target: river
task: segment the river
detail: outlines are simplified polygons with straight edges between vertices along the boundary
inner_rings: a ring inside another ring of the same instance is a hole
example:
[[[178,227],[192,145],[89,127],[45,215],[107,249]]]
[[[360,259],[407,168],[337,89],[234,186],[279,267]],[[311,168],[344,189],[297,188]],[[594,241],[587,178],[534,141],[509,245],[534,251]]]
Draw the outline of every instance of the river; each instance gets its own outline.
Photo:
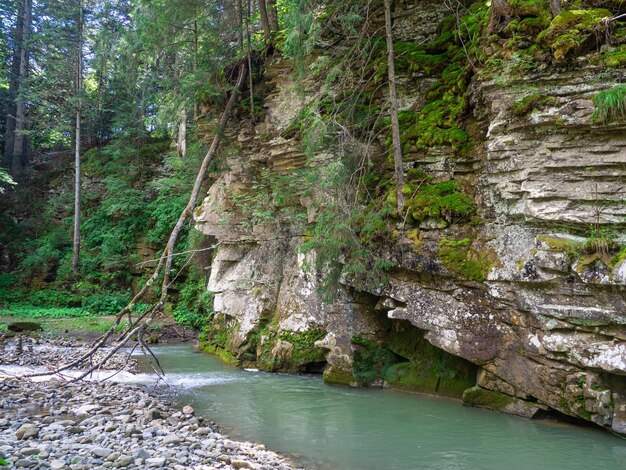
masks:
[[[463,406],[456,401],[385,390],[343,388],[325,385],[319,376],[299,376],[239,370],[225,366],[213,357],[193,352],[189,345],[158,347],[158,357],[167,373],[166,380],[172,384],[172,397],[181,404],[191,403],[197,412],[214,420],[234,438],[259,442],[290,457],[298,464],[308,468],[354,470],[383,469],[482,470],[571,469],[626,469],[626,441],[600,429],[547,421],[535,421]]]

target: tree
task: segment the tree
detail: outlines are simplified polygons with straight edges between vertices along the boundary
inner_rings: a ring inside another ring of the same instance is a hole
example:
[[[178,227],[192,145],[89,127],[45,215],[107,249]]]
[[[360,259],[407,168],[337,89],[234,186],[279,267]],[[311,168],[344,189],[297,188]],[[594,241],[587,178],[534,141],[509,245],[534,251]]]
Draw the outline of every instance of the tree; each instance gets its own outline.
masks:
[[[392,29],[392,23],[391,0],[384,0],[385,16],[385,23],[388,63],[388,81],[390,101],[390,112],[392,132],[392,141],[394,160],[394,170],[396,182],[397,205],[398,213],[401,213],[405,204],[405,199],[403,191],[404,185],[404,174],[403,167],[402,146],[400,138],[400,131],[398,115],[398,110],[397,89],[395,71],[395,64]]]
[[[76,72],[76,111],[75,134],[75,185],[74,218],[73,250],[72,267],[77,274],[79,269],[80,239],[81,180],[80,176],[81,162],[81,113],[83,70],[83,7],[82,0],[78,0],[77,33],[77,49]]]
[[[9,100],[5,128],[4,162],[8,167],[10,164],[12,174],[17,177],[21,172],[27,161],[27,153],[28,141],[26,136],[27,126],[25,91],[25,86],[29,71],[30,47],[30,37],[32,17],[32,0],[20,0],[15,29],[13,52],[13,59],[10,73],[9,86]]]

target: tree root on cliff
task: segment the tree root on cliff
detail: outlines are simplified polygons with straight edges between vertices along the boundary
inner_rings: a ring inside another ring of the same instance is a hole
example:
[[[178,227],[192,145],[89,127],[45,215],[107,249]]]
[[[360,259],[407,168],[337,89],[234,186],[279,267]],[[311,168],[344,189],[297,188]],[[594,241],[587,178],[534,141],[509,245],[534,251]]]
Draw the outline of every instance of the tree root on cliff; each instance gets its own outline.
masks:
[[[192,215],[209,166],[221,142],[227,124],[243,87],[248,71],[246,60],[240,60],[238,64],[238,77],[234,88],[224,109],[211,145],[201,164],[188,203],[178,218],[156,267],[147,282],[125,307],[118,312],[114,323],[109,330],[94,342],[87,352],[75,360],[48,371],[23,375],[27,378],[55,375],[60,375],[65,371],[82,366],[89,360],[89,367],[82,372],[73,381],[81,380],[100,369],[132,339],[136,339],[143,351],[152,357],[158,369],[157,373],[164,372],[158,360],[144,339],[144,335],[159,314],[163,312],[170,286],[175,279],[171,279],[172,262],[175,254],[175,247],[181,232],[186,222]],[[137,316],[133,318],[133,311],[138,302],[143,299],[150,287],[156,282],[160,275],[163,275],[159,300]],[[97,361],[93,361],[94,355],[105,346],[125,317],[129,321],[126,329],[121,333],[117,342],[105,356]]]

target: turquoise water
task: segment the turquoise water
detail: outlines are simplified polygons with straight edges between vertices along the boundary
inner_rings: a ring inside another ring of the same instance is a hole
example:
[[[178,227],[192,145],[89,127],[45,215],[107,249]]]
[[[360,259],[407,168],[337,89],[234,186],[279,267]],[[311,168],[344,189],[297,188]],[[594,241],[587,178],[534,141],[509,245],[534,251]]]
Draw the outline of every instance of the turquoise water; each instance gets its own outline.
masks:
[[[182,404],[192,403],[197,412],[214,420],[233,438],[262,443],[273,450],[283,453],[307,468],[358,470],[379,469],[485,470],[550,469],[626,469],[626,441],[599,429],[544,421],[534,421],[462,406],[459,402],[383,390],[350,389],[325,385],[319,376],[297,376],[265,373],[228,368],[212,357],[192,352],[190,346],[170,346],[157,349],[158,356],[167,373],[166,380],[173,384],[176,399]]]

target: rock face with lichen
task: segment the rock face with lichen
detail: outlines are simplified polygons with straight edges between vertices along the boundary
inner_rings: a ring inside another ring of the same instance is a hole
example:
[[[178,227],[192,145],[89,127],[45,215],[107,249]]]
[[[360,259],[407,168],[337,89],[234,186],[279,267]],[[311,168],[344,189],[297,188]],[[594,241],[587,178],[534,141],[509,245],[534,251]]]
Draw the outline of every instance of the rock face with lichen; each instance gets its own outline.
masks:
[[[411,231],[398,222],[393,239],[378,245],[379,255],[391,265],[385,283],[368,290],[344,275],[335,300],[325,303],[318,288],[327,272],[314,270],[316,252],[301,249],[321,208],[313,202],[321,189],[292,188],[287,197],[269,187],[296,185],[289,177],[305,169],[325,168],[338,158],[331,150],[305,156],[301,142],[289,128],[321,91],[313,79],[298,90],[286,60],[276,60],[266,69],[264,121],[253,128],[231,128],[231,144],[227,153],[228,171],[219,175],[195,216],[198,230],[218,241],[208,288],[215,293],[215,316],[202,344],[210,352],[239,365],[295,372],[323,372],[326,382],[354,385],[384,385],[460,397],[469,404],[531,417],[554,411],[589,421],[626,435],[626,250],[626,123],[596,123],[593,97],[623,80],[623,70],[604,66],[620,48],[588,52],[582,40],[566,46],[560,35],[578,27],[574,17],[604,18],[607,14],[597,11],[592,15],[571,12],[546,23],[537,40],[551,57],[548,64],[513,74],[505,64],[495,73],[474,73],[463,92],[470,108],[463,122],[467,137],[429,145],[407,143],[405,153],[406,170],[421,169],[433,178],[416,189],[408,204]],[[422,13],[434,19],[418,32],[422,41],[434,40],[439,31],[431,26],[446,15],[436,2],[403,2],[398,40],[407,40]],[[429,104],[421,97],[433,79],[414,72],[400,77],[401,107],[418,114]],[[433,196],[455,201],[456,214],[441,202],[435,211],[425,205]],[[503,27],[504,32],[530,24],[531,13]],[[482,48],[492,53],[509,46],[506,38]],[[272,208],[271,214],[258,210],[263,204]],[[457,208],[471,195],[463,213]]]

